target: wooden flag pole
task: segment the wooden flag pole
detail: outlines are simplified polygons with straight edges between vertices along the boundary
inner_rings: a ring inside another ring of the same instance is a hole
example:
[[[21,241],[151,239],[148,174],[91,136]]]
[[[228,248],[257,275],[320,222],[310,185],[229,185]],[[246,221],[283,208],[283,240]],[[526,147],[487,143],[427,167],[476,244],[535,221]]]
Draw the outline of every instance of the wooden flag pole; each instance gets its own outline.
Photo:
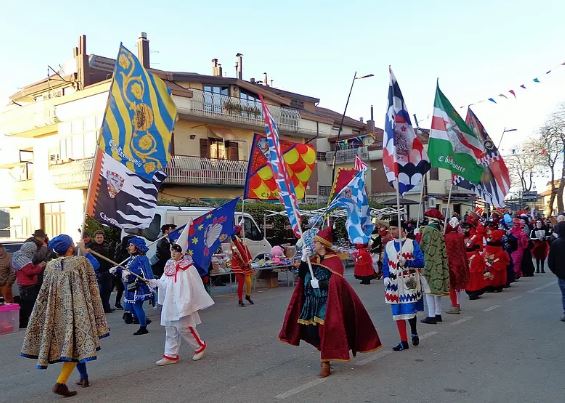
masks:
[[[402,225],[400,207],[400,202],[399,183],[397,178],[396,182],[397,186],[396,186],[397,206],[398,227],[398,240],[400,248],[402,248]]]
[[[447,205],[446,213],[444,219],[444,228],[443,232],[445,235],[447,223],[450,210],[451,197],[452,193],[453,185],[453,181],[451,181],[450,187],[449,189]]]
[[[422,183],[422,186],[419,199],[418,210],[416,225],[415,229],[417,229],[420,227],[419,226],[421,215],[425,209],[423,205],[424,182],[424,178],[422,178],[421,185]]]
[[[119,267],[128,272],[129,274],[134,276],[144,282],[148,284],[149,282],[148,280],[132,272],[122,265],[122,264],[126,262],[129,258],[125,260],[123,262],[119,264],[97,252],[90,250],[89,253],[106,261],[113,264],[115,267]]]

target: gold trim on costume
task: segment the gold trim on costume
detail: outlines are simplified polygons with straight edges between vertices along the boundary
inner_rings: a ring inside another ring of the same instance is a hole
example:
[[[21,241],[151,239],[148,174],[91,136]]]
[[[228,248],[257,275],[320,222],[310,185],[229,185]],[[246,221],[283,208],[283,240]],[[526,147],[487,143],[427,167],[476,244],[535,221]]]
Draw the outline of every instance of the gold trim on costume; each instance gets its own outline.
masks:
[[[297,323],[304,325],[315,325],[313,326],[319,325],[323,325],[325,324],[325,320],[320,318],[316,316],[314,316],[314,318],[309,320],[299,319],[298,318]]]

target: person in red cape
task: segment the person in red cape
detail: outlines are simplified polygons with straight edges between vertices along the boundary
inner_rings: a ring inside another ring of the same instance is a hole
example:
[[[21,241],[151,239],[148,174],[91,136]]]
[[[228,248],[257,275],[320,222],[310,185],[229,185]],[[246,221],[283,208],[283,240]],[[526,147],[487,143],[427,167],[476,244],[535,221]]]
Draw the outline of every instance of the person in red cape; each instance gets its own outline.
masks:
[[[451,304],[451,308],[446,312],[449,314],[460,314],[459,291],[464,290],[469,279],[469,267],[466,256],[465,242],[464,235],[459,232],[459,222],[456,217],[452,217],[447,224],[446,230],[444,236],[448,258],[449,270],[450,288],[449,292]]]
[[[510,262],[510,257],[503,247],[503,238],[505,234],[504,230],[495,229],[488,232],[487,244],[484,248],[483,256],[485,261],[485,265],[486,271],[490,273],[490,282],[489,280],[490,289],[495,292],[501,292],[506,285],[507,281],[507,269]]]
[[[360,284],[369,285],[371,280],[377,277],[377,275],[374,269],[371,255],[367,248],[367,244],[355,244],[356,251],[353,252],[354,262],[354,277],[359,280],[361,280]]]
[[[468,222],[461,225],[465,239],[466,256],[469,264],[469,279],[465,288],[470,300],[476,300],[483,294],[486,284],[484,276],[485,268],[485,262],[481,253],[482,249],[482,236],[475,233],[474,229]]]
[[[241,238],[242,227],[238,224],[234,230],[234,234],[232,237],[232,246],[231,269],[232,273],[236,275],[238,302],[239,306],[244,307],[245,305],[243,301],[243,289],[245,285],[245,298],[251,305],[255,304],[251,298],[253,270],[251,266],[252,258],[250,251]]]
[[[320,351],[321,361],[320,377],[328,377],[331,373],[330,361],[346,361],[350,359],[350,349],[354,356],[359,352],[369,352],[378,349],[381,345],[379,337],[370,317],[358,296],[344,278],[344,265],[332,249],[332,232],[330,226],[318,232],[314,239],[314,254],[311,258],[309,249],[304,247],[302,262],[299,269],[299,280],[291,297],[279,335],[281,341],[297,346],[302,340],[314,346]],[[312,279],[308,265],[308,259],[310,260],[315,279]]]

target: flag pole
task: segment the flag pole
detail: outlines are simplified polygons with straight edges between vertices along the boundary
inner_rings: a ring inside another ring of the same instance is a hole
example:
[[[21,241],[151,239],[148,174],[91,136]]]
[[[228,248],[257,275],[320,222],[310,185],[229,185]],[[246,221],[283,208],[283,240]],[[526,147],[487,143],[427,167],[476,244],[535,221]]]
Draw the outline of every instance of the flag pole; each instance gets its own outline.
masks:
[[[451,180],[450,188],[449,189],[447,205],[446,213],[444,219],[444,229],[443,231],[445,235],[446,230],[447,222],[450,209],[450,205],[452,192],[453,186],[453,180]]]
[[[399,183],[397,178],[396,183],[396,187],[397,207],[398,227],[399,231],[398,232],[398,241],[401,249],[402,247],[402,230],[401,219],[400,204],[400,200]]]
[[[424,183],[424,177],[421,182],[422,186],[420,193],[418,208],[418,211],[416,225],[415,229],[419,228],[419,226],[421,215],[421,211],[422,213],[424,209],[423,204]]]

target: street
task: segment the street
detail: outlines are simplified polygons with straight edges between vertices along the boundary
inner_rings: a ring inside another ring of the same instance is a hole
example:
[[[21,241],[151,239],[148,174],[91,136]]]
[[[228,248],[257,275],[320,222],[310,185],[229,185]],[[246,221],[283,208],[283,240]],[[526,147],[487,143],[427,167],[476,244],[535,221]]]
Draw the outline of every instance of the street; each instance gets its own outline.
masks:
[[[83,389],[74,385],[79,373],[73,374],[68,387],[79,392],[75,400],[86,402],[126,401],[207,402],[267,402],[271,401],[344,402],[558,402],[564,401],[565,323],[560,322],[561,308],[560,293],[552,273],[539,274],[532,278],[523,278],[499,294],[486,294],[475,302],[462,295],[462,313],[458,315],[443,315],[444,322],[436,325],[418,323],[421,345],[402,352],[392,352],[391,347],[399,342],[396,327],[384,302],[382,282],[374,282],[369,286],[359,285],[349,270],[346,276],[359,295],[371,316],[383,343],[380,351],[360,355],[345,363],[332,363],[334,373],[328,378],[318,378],[319,353],[306,343],[298,348],[279,342],[277,336],[292,289],[281,279],[279,288],[255,290],[254,294],[255,306],[238,307],[235,293],[216,288],[216,305],[200,314],[204,323],[197,329],[208,344],[207,355],[201,361],[193,362],[187,345],[183,344],[180,363],[158,368],[154,363],[163,354],[164,328],[159,325],[158,310],[146,307],[152,322],[149,335],[132,336],[138,326],[123,324],[120,310],[108,315],[111,331],[110,337],[103,340],[99,359],[88,364],[91,387]],[[24,331],[1,337],[0,402],[28,402],[61,400],[50,391],[60,370],[60,364],[50,365],[46,371],[35,369],[33,360],[19,358]],[[444,310],[448,308],[449,300],[446,296],[443,302]]]

